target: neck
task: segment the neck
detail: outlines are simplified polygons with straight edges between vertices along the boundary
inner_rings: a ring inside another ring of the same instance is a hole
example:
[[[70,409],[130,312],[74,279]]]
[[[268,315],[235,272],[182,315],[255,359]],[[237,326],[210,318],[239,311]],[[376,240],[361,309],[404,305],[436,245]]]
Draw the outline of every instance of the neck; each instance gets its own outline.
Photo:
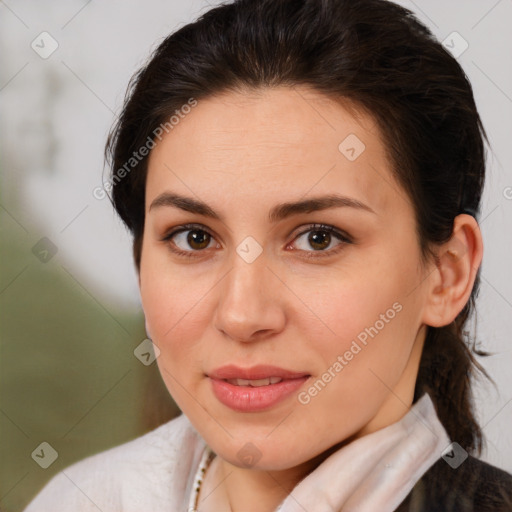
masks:
[[[200,510],[206,512],[273,512],[300,481],[317,467],[329,456],[340,448],[343,443],[338,443],[325,452],[301,465],[286,470],[272,471],[242,468],[233,465],[218,456],[215,457],[206,473],[201,489],[199,499],[201,504]]]

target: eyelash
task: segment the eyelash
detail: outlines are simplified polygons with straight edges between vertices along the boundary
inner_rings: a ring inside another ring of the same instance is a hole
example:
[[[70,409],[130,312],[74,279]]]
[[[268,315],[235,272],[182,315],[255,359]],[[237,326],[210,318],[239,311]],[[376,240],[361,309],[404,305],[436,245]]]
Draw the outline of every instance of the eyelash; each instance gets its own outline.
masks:
[[[305,253],[304,258],[316,258],[327,257],[337,253],[344,248],[345,245],[354,243],[351,238],[345,233],[330,225],[320,224],[315,224],[309,226],[295,236],[294,241],[301,236],[311,231],[322,231],[334,235],[341,243],[334,248],[327,251],[323,250],[312,251],[298,250]],[[188,231],[201,231],[206,233],[214,239],[214,235],[203,226],[198,224],[185,224],[165,235],[161,240],[163,242],[171,242],[168,245],[171,251],[181,257],[192,258],[198,255],[194,253],[201,253],[207,249],[198,250],[184,251],[176,247],[176,245],[172,246],[172,238],[178,234]]]

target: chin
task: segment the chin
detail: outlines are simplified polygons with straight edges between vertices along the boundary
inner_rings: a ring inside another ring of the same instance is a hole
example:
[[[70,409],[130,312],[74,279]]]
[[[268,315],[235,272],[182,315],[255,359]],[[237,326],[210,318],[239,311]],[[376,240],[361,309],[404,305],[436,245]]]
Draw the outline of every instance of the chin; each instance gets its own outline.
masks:
[[[228,463],[241,469],[246,469],[264,471],[278,471],[287,470],[308,461],[295,454],[291,461],[289,457],[290,450],[276,450],[272,447],[267,445],[263,446],[247,441],[249,442],[239,444],[216,451],[212,445],[212,448],[219,456]]]

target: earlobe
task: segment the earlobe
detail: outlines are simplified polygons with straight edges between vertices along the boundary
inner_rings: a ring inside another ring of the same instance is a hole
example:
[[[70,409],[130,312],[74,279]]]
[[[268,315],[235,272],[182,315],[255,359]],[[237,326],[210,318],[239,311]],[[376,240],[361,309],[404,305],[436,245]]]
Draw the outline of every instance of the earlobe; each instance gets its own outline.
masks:
[[[454,219],[454,226],[450,240],[439,246],[437,253],[436,266],[428,280],[430,284],[423,319],[424,323],[433,327],[440,327],[450,324],[462,310],[469,299],[483,254],[483,244],[480,230],[477,221],[471,215],[461,214]]]
[[[145,319],[145,329],[148,339],[153,340],[150,329],[147,319]]]
[[[148,321],[145,315],[144,308],[143,304],[142,303],[142,308],[144,313],[145,329],[148,339],[152,340],[152,337]],[[140,269],[138,268],[137,268],[137,275],[138,279],[139,291],[141,295],[141,300],[142,298],[141,275]]]

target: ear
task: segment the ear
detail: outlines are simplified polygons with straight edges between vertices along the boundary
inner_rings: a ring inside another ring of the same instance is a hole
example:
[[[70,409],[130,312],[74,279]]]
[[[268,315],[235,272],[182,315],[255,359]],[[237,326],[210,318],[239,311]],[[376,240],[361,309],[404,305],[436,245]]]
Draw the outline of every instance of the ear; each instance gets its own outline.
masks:
[[[457,316],[469,300],[478,269],[481,263],[483,254],[483,242],[479,226],[474,217],[462,213],[455,218],[451,239],[438,247],[435,268],[429,275],[428,282],[427,297],[423,315],[423,322],[427,325],[434,327],[441,327],[450,324]]]

